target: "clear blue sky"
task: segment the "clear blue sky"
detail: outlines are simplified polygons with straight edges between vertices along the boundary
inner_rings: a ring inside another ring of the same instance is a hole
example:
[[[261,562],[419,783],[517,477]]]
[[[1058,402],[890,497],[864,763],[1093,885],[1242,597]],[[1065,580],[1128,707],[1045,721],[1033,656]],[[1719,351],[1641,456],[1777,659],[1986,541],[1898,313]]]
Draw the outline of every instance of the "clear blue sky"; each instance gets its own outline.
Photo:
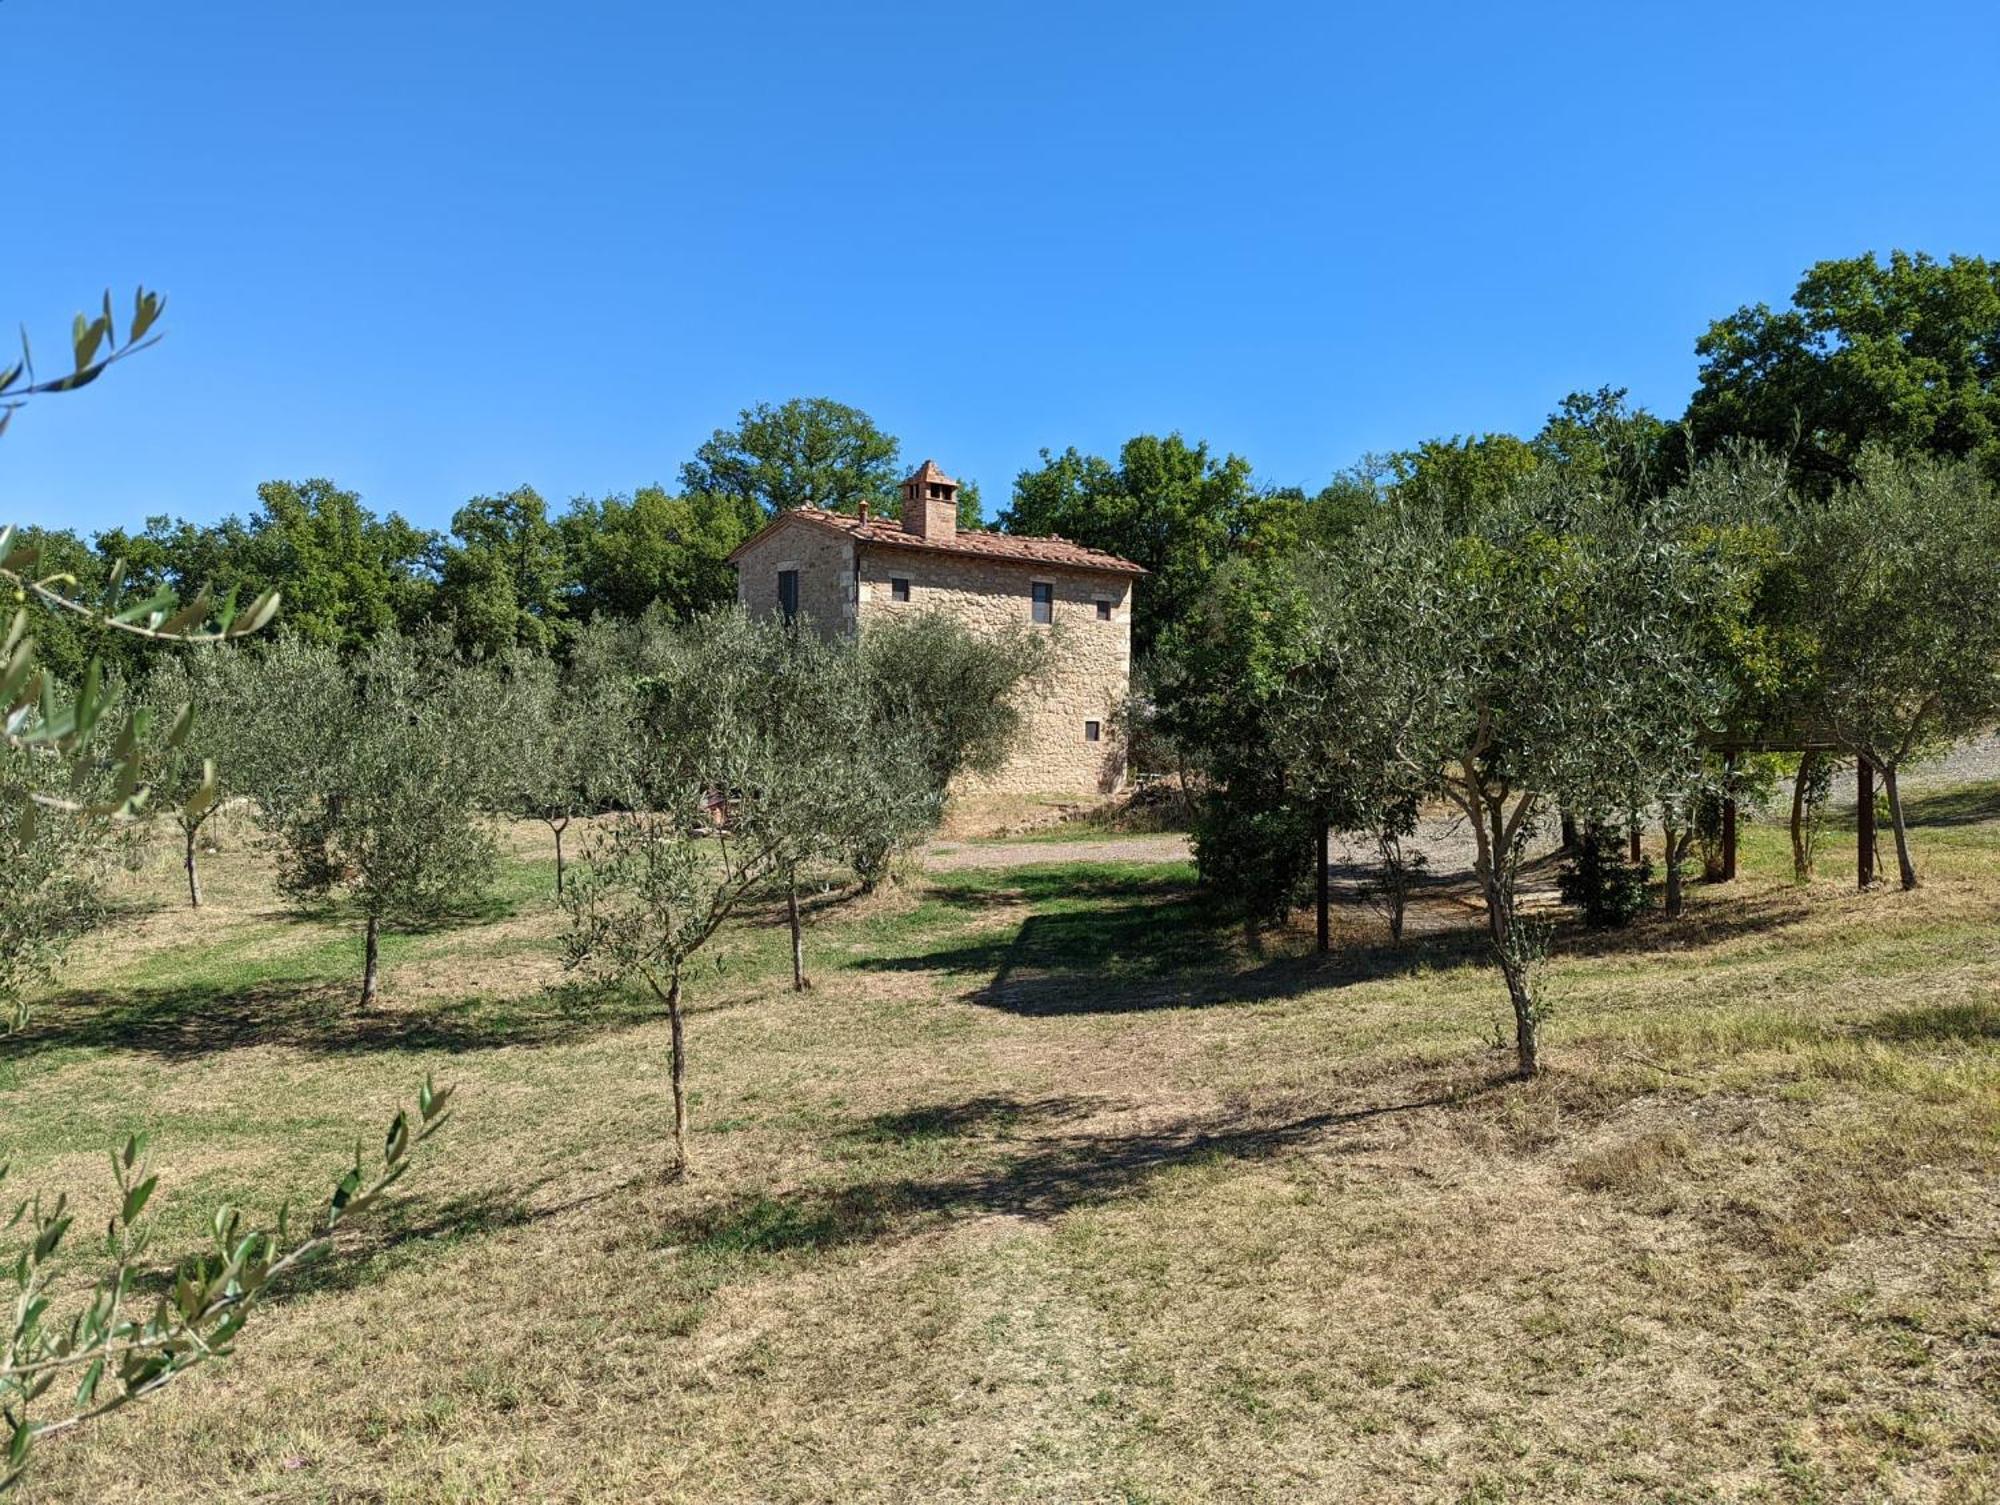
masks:
[[[990,513],[1041,446],[1111,450],[1132,432],[1177,429],[1247,455],[1267,481],[1315,485],[1359,455],[1454,432],[1531,429],[1567,390],[1617,383],[1660,412],[1677,415],[1693,383],[1695,334],[1741,302],[1782,302],[1809,261],[1894,247],[2000,255],[2000,18],[1989,3],[1576,5],[1056,4],[226,3],[3,0],[0,47],[10,118],[0,320],[25,320],[53,363],[74,309],[143,280],[168,292],[167,340],[81,396],[38,402],[0,440],[0,513],[92,529],[166,510],[202,520],[252,507],[258,480],[324,474],[421,523],[441,526],[465,497],[529,482],[554,502],[672,479],[693,445],[749,402],[823,393],[863,407],[922,456],[982,482]]]

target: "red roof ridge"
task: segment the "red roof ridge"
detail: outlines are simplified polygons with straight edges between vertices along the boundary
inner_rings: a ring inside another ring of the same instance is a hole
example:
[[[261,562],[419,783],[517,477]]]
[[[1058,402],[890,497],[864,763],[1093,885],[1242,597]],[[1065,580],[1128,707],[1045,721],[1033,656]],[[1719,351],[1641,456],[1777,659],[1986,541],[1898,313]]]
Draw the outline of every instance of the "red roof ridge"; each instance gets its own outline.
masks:
[[[1053,535],[1018,535],[985,528],[960,528],[951,537],[927,537],[906,531],[899,522],[833,512],[809,504],[783,512],[731,552],[727,561],[733,563],[750,544],[793,518],[819,526],[832,526],[864,543],[923,552],[945,553],[1006,562],[1058,565],[1107,573],[1144,575],[1150,572],[1130,560]]]

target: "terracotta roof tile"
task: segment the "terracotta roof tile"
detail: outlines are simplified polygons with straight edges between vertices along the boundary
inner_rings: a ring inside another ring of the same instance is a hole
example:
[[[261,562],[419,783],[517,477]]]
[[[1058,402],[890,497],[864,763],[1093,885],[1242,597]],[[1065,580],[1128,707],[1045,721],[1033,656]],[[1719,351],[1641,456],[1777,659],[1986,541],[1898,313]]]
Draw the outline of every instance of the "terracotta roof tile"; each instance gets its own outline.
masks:
[[[842,531],[864,543],[928,553],[941,553],[1031,564],[1039,563],[1114,574],[1145,575],[1145,568],[1113,554],[1056,537],[1016,535],[980,529],[957,529],[950,538],[928,538],[907,532],[899,522],[861,518],[803,506],[781,515],[730,555],[732,562],[754,539],[792,519]]]

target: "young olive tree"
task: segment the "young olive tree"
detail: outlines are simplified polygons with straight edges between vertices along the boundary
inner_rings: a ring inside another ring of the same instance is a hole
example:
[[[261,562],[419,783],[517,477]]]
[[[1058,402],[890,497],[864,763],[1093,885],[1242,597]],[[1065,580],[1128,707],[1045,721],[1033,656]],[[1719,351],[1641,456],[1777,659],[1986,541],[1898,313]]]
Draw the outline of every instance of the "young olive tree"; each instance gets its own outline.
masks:
[[[73,811],[39,809],[37,799],[64,799],[76,793],[75,783],[59,761],[43,750],[0,744],[0,1034],[25,1022],[28,990],[54,976],[72,943],[97,921],[102,909],[98,880],[106,858],[108,829],[104,820]]]
[[[669,1020],[673,1137],[669,1175],[688,1171],[684,989],[689,969],[726,923],[759,895],[782,892],[794,898],[800,869],[906,823],[895,749],[872,738],[864,683],[853,646],[728,611],[697,620],[679,635],[660,672],[644,688],[641,809],[615,815],[595,831],[563,900],[573,922],[567,941],[567,962],[605,982],[640,981],[664,1008]],[[794,979],[803,981],[794,903]]]
[[[379,988],[379,938],[383,925],[432,922],[477,897],[492,875],[497,850],[478,813],[494,787],[492,732],[475,715],[482,699],[468,669],[440,640],[421,643],[389,634],[346,663],[327,647],[287,640],[257,663],[258,697],[273,721],[250,758],[260,817],[279,845],[279,887],[296,902],[320,902],[343,895],[365,923],[361,1007],[373,1006]]]
[[[565,836],[573,821],[605,812],[631,799],[636,771],[635,687],[620,675],[587,672],[573,664],[565,673],[548,657],[516,651],[489,670],[495,691],[489,731],[496,740],[498,809],[508,814],[545,823],[554,842],[556,897],[564,893],[566,870]]]
[[[1052,655],[1062,650],[1048,635],[1016,630],[994,635],[979,635],[958,619],[942,612],[919,612],[870,625],[860,642],[860,663],[867,703],[867,736],[882,752],[895,747],[905,797],[888,805],[905,818],[898,826],[875,821],[847,855],[867,892],[886,876],[895,852],[937,825],[952,785],[964,775],[993,773],[1004,764],[1022,728],[1019,698],[1045,678]]]
[[[1879,773],[1887,796],[1902,888],[1917,888],[1898,774],[1909,762],[1991,725],[2000,714],[2000,501],[1976,464],[1907,457],[1869,449],[1856,464],[1856,478],[1819,507],[1799,511],[1799,549],[1808,579],[1817,653],[1816,710],[1833,735]]]
[[[185,706],[185,722],[157,730],[145,740],[144,777],[157,796],[156,809],[165,809],[174,824],[182,850],[182,861],[190,906],[199,908],[203,899],[197,856],[202,830],[236,789],[232,760],[225,754],[229,728],[248,710],[234,702],[243,677],[234,671],[234,649],[206,648],[161,658],[147,675],[140,693],[145,704]]]
[[[1539,930],[1522,911],[1518,885],[1538,823],[1560,808],[1589,813],[1635,808],[1639,794],[1698,760],[1700,735],[1721,695],[1698,650],[1687,604],[1705,587],[1703,558],[1670,516],[1611,505],[1584,482],[1545,473],[1530,476],[1466,519],[1404,514],[1355,538],[1318,595],[1336,603],[1314,637],[1319,677],[1344,687],[1323,702],[1325,715],[1346,724],[1322,731],[1323,743],[1392,785],[1435,791],[1464,814],[1472,833],[1489,937],[1513,1009],[1518,1071],[1532,1076],[1540,1067]]]

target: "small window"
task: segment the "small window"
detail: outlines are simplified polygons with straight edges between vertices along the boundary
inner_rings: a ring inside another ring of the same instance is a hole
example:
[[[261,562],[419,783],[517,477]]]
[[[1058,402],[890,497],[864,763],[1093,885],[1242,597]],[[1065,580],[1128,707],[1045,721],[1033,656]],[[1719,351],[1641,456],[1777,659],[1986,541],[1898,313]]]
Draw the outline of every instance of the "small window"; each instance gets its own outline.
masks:
[[[777,578],[778,602],[784,618],[788,623],[796,619],[799,608],[799,572],[795,570],[779,571]]]
[[[1095,602],[1096,618],[1100,621],[1112,621],[1112,603],[1105,599],[1099,599]]]
[[[1052,619],[1053,595],[1053,585],[1048,582],[1033,582],[1031,586],[1032,600],[1032,620],[1037,623],[1050,623]]]
[[[911,598],[911,581],[906,578],[892,578],[890,582],[891,590],[891,599],[896,602],[908,602]]]
[[[1084,733],[1086,742],[1091,743],[1101,742],[1101,722],[1097,720],[1087,720],[1084,724]]]

